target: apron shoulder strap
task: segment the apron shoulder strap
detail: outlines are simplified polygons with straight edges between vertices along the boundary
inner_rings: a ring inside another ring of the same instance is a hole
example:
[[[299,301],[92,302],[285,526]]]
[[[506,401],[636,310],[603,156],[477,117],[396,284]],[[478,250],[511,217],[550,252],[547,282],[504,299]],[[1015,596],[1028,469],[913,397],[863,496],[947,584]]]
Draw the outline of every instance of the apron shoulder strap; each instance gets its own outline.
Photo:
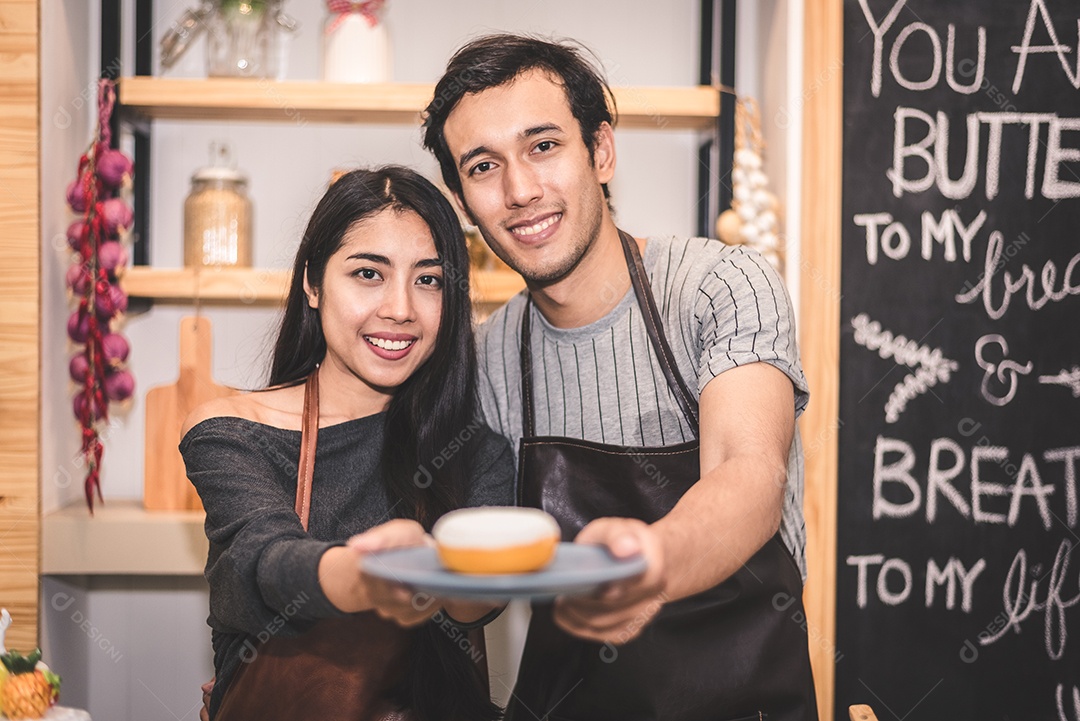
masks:
[[[531,348],[531,313],[533,305],[531,296],[527,296],[521,323],[520,344],[520,362],[522,393],[522,400],[523,438],[535,437],[535,418],[533,406]]]
[[[319,412],[318,367],[308,377],[305,386],[300,457],[298,467],[297,489],[295,503],[295,510],[305,530],[308,528],[313,470],[317,441]]]
[[[699,421],[697,396],[691,393],[678,368],[664,330],[663,325],[636,242],[627,232],[619,231],[633,288],[643,316],[648,336],[659,361],[668,386],[680,407],[688,424],[698,433]],[[525,304],[521,321],[520,352],[522,398],[523,436],[535,437],[535,420],[532,399],[531,326],[532,301],[530,297]]]
[[[655,302],[641,256],[635,240],[627,232],[619,231],[633,287],[643,316],[650,341],[658,358],[669,387],[678,402],[687,422],[697,433],[699,427],[698,406],[697,397],[690,392],[678,368],[664,331],[663,324]]]

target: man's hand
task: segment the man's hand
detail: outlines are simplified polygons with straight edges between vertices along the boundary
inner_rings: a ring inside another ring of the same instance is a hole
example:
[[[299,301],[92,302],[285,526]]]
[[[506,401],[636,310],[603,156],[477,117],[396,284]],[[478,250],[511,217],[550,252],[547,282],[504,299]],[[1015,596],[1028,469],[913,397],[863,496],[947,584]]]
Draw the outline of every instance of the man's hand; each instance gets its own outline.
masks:
[[[633,578],[609,584],[596,595],[589,597],[562,597],[556,601],[554,617],[558,625],[571,634],[590,640],[604,643],[623,644],[638,636],[668,599],[665,589],[667,584],[667,574],[663,546],[660,538],[650,526],[639,520],[622,518],[600,518],[588,524],[575,539],[575,543],[605,545],[615,558],[628,558],[639,554],[645,557],[647,568],[642,574]]]

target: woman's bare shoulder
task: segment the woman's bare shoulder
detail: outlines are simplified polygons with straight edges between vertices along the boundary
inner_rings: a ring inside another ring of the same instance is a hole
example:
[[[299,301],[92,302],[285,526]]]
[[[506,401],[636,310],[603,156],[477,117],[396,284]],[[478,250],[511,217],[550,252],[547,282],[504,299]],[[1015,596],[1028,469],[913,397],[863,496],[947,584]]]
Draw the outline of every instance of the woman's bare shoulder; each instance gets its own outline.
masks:
[[[300,385],[223,396],[206,402],[196,407],[184,421],[181,437],[186,436],[189,431],[203,421],[219,417],[234,417],[289,430],[299,430],[301,426],[304,387]]]

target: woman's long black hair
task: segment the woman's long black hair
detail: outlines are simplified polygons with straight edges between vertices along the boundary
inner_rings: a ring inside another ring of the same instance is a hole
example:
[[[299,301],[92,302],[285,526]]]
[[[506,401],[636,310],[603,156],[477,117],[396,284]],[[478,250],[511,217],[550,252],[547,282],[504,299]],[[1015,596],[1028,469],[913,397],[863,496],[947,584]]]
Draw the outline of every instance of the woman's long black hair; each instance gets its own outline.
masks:
[[[473,448],[461,440],[476,436],[468,429],[477,418],[476,363],[469,289],[469,261],[462,227],[448,200],[432,183],[407,167],[389,165],[378,168],[352,171],[337,179],[316,206],[298,249],[284,314],[274,351],[269,381],[270,387],[302,383],[324,358],[327,349],[317,308],[310,308],[304,289],[305,270],[310,287],[321,290],[327,261],[342,245],[345,234],[355,223],[386,209],[415,212],[430,228],[443,269],[442,315],[432,355],[394,392],[386,414],[381,467],[388,496],[397,516],[418,520],[428,531],[441,515],[464,504]],[[486,681],[462,644],[462,638],[429,621],[415,636],[406,700],[421,721],[449,719],[496,719],[500,714],[498,707],[491,703]]]

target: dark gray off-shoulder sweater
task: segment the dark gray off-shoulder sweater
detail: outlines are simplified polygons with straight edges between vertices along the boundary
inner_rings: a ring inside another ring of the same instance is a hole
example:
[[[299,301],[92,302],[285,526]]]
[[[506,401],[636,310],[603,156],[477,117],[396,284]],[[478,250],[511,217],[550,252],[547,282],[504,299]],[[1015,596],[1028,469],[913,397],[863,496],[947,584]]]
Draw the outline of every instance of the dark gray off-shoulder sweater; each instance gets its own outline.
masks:
[[[294,510],[301,433],[234,417],[213,417],[194,426],[179,444],[188,474],[206,509],[205,530],[210,543],[205,575],[210,585],[210,624],[217,680],[210,706],[212,718],[244,654],[253,652],[261,638],[299,634],[314,620],[342,615],[323,594],[317,576],[319,558],[330,547],[343,544],[349,537],[395,517],[381,480],[379,459],[384,441],[384,413],[319,429],[313,479],[309,531],[305,532]],[[475,436],[477,441],[467,505],[513,505],[514,462],[507,440],[479,422],[462,429],[458,443]]]

